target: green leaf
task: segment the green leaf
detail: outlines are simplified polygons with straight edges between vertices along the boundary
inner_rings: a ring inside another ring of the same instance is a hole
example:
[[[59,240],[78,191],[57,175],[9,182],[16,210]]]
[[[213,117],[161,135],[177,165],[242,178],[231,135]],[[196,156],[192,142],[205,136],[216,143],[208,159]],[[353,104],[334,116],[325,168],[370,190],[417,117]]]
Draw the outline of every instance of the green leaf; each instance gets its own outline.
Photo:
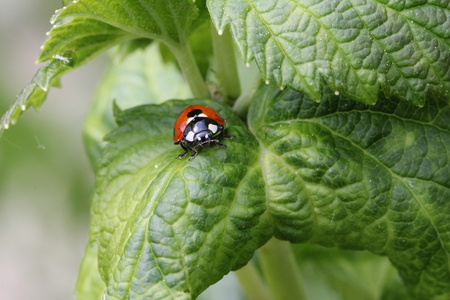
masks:
[[[274,81],[280,86],[293,88],[303,92],[316,101],[321,99],[321,81],[323,77],[334,91],[338,91],[355,100],[365,103],[375,103],[380,90],[387,95],[394,95],[407,100],[417,105],[423,105],[427,94],[431,90],[450,100],[450,75],[448,67],[450,63],[449,39],[450,13],[447,1],[406,1],[395,2],[383,1],[285,0],[257,1],[249,0],[208,0],[208,5],[213,20],[220,34],[229,23],[245,63],[255,59],[263,78],[267,81]]]
[[[37,109],[39,109],[46,97],[50,87],[59,86],[59,78],[65,73],[71,70],[72,66],[67,61],[60,59],[56,59],[47,65],[39,69],[29,84],[21,91],[16,100],[7,112],[2,117],[0,120],[0,134],[12,124],[16,122],[22,113],[32,106]]]
[[[125,0],[79,0],[68,5],[57,14],[53,20],[57,25],[61,27],[65,24],[59,25],[57,23],[72,19],[88,19],[98,23],[105,28],[112,27],[127,34],[131,38],[143,38],[159,40],[165,43],[174,54],[178,61],[191,88],[194,95],[204,97],[209,96],[208,90],[199,71],[188,43],[189,34],[198,26],[206,21],[198,20],[199,16],[204,16],[206,11],[205,1],[179,0],[141,1]],[[50,54],[62,50],[57,47],[53,46],[50,39],[48,42]],[[83,38],[85,33],[83,29],[73,34],[74,38]],[[65,50],[73,51],[69,43],[59,44]],[[95,36],[94,40],[105,38],[100,29],[100,34]],[[47,55],[43,52],[40,59],[47,59]],[[89,47],[93,42],[86,41],[85,45]]]
[[[188,33],[190,32],[193,22],[199,14],[199,10],[193,1],[188,0],[140,1],[136,1],[128,0],[124,1],[114,0],[78,0],[65,7],[54,17],[53,22],[69,17],[78,17],[87,18],[98,21],[106,26],[109,25],[136,36],[162,40],[175,46],[184,42]]]
[[[192,67],[192,54],[187,45],[187,39],[191,31],[200,24],[196,19],[200,13],[205,16],[206,7],[202,1],[197,4],[190,0],[141,1],[95,0],[81,0],[71,2],[54,16],[52,20],[53,27],[48,34],[49,38],[43,46],[38,61],[39,63],[49,61],[48,65],[41,68],[37,73],[30,84],[25,88],[11,108],[2,118],[0,122],[0,133],[16,120],[30,106],[39,107],[44,100],[50,87],[55,86],[61,76],[69,71],[82,65],[113,46],[131,39],[155,39],[165,42],[176,55],[184,69],[188,69],[191,74],[187,79],[194,87],[194,91],[198,94],[207,94],[206,86],[202,87],[202,79],[196,69]]]
[[[403,300],[412,299],[408,294],[396,270],[386,257],[377,256],[366,251],[353,251],[330,248],[325,248],[320,246],[308,244],[292,244],[294,250],[305,281],[305,286],[309,299],[357,299],[374,300],[401,299]]]
[[[96,166],[105,144],[103,137],[117,127],[115,123],[111,107],[114,101],[120,109],[126,109],[147,103],[161,103],[167,99],[192,97],[189,88],[175,64],[171,62],[164,63],[159,51],[158,43],[153,43],[145,48],[137,48],[122,59],[117,59],[123,51],[127,51],[130,47],[135,48],[135,40],[128,45],[124,44],[111,52],[111,63],[101,82],[88,111],[83,130],[83,139],[87,153],[93,166]],[[178,87],[173,90],[173,86]]]
[[[78,278],[76,285],[76,300],[98,300],[102,299],[105,291],[106,287],[100,276],[98,268],[98,258],[97,260],[98,251],[97,247],[88,244],[86,247]]]
[[[45,43],[39,56],[38,63],[48,61],[52,61],[57,56],[70,61],[76,67],[80,66],[84,63],[91,59],[96,55],[113,46],[122,42],[137,37],[118,28],[97,20],[83,17],[65,19],[66,22],[57,22],[49,33],[49,38]]]
[[[389,257],[411,290],[424,299],[432,295],[450,295],[450,231],[448,225],[450,212],[450,165],[450,134],[449,130],[450,108],[445,102],[437,98],[430,98],[421,109],[402,101],[380,99],[377,105],[369,106],[335,95],[331,90],[325,90],[323,100],[318,103],[299,93],[291,90],[280,91],[277,86],[261,86],[251,105],[249,115],[249,126],[259,141],[268,201],[268,209],[274,224],[275,237],[296,242],[310,242],[349,249],[365,249]]]
[[[265,200],[264,185],[258,158],[258,145],[254,137],[237,117],[226,107],[214,102],[202,100],[188,101],[168,101],[163,104],[141,106],[122,112],[117,117],[119,127],[105,138],[109,143],[106,147],[97,172],[97,182],[93,201],[90,234],[91,241],[99,247],[99,263],[100,273],[107,286],[107,297],[114,299],[142,298],[161,299],[192,299],[231,270],[239,268],[246,264],[256,249],[269,239],[272,233],[270,224],[265,216]],[[184,107],[195,102],[213,107],[227,120],[226,133],[236,136],[234,140],[224,141],[228,148],[213,146],[203,149],[194,160],[176,160],[176,156],[184,151],[172,142],[173,126],[176,118]]]

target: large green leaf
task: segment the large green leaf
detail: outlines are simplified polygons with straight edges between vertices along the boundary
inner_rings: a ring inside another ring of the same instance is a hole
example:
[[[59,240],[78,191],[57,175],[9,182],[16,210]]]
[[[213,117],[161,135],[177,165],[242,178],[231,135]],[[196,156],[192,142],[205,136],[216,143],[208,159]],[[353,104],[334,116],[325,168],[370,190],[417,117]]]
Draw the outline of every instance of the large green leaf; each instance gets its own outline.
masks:
[[[91,242],[98,246],[100,273],[107,286],[107,299],[192,299],[231,270],[244,266],[252,256],[254,251],[270,238],[272,232],[265,214],[265,193],[259,160],[257,141],[240,120],[227,108],[212,101],[198,100],[194,103],[206,104],[217,110],[227,120],[226,131],[237,138],[225,142],[229,148],[207,147],[193,160],[176,160],[176,156],[184,151],[172,142],[173,124],[181,110],[194,101],[170,101],[163,104],[142,106],[122,112],[117,117],[119,127],[105,138],[109,143],[106,147],[97,172],[97,182],[93,202],[90,232]]]
[[[265,180],[269,211],[274,223],[274,233],[276,237],[296,242],[311,242],[350,249],[367,249],[375,253],[388,256],[396,267],[410,288],[424,300],[434,295],[450,296],[450,184],[450,134],[449,130],[450,108],[445,102],[437,98],[429,99],[422,109],[395,99],[381,100],[374,106],[365,105],[334,94],[330,89],[324,92],[324,99],[318,103],[301,94],[291,90],[280,91],[277,86],[262,86],[254,98],[249,115],[249,125],[260,144],[262,166]]]
[[[266,1],[244,0],[207,0],[213,21],[220,33],[229,23],[245,63],[255,59],[263,77],[268,81],[273,81],[283,87],[288,86],[306,93],[309,97],[317,101],[321,100],[321,79],[324,78],[333,89],[353,99],[366,103],[376,103],[379,91],[406,99],[417,105],[423,105],[427,94],[431,89],[449,100],[450,96],[450,41],[450,13],[448,1],[391,1],[357,0],[338,1],[332,0],[274,0]]]
[[[0,133],[11,124],[15,122],[22,113],[31,106],[39,107],[45,99],[49,88],[56,85],[60,77],[69,71],[80,66],[111,47],[130,39],[146,38],[159,40],[165,43],[174,51],[180,51],[184,56],[185,48],[181,46],[186,44],[189,33],[202,22],[195,20],[201,12],[202,17],[206,9],[204,1],[194,2],[190,0],[128,1],[108,0],[81,0],[72,2],[58,12],[52,19],[53,26],[39,56],[38,62],[45,62],[49,60],[49,64],[41,68],[31,82],[20,95],[12,107],[0,120]]]

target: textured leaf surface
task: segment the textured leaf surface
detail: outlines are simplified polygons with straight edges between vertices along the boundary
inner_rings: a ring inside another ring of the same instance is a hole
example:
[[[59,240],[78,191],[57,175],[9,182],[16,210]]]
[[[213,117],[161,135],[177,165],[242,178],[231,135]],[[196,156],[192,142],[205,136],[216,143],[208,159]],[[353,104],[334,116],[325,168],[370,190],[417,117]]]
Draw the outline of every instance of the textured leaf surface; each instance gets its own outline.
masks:
[[[188,0],[136,1],[132,0],[79,0],[67,6],[55,17],[55,21],[68,17],[83,17],[99,21],[130,33],[136,36],[162,40],[174,44],[185,42],[186,35],[191,29],[191,25],[198,15],[200,11],[194,1]]]
[[[249,116],[249,124],[260,143],[269,211],[274,221],[276,237],[296,242],[313,242],[329,246],[337,246],[349,249],[366,249],[389,257],[411,289],[424,299],[436,294],[447,298],[450,294],[450,201],[450,169],[449,165],[450,149],[450,134],[449,130],[450,108],[445,102],[436,98],[430,99],[421,109],[397,100],[380,100],[376,106],[366,105],[337,96],[331,91],[325,92],[323,101],[317,103],[299,93],[289,90],[281,91],[275,86],[264,86],[258,92],[252,104]]]
[[[320,101],[321,77],[325,78],[331,88],[355,100],[366,103],[375,103],[381,88],[387,95],[394,95],[408,100],[417,105],[422,105],[430,89],[442,95],[448,100],[450,96],[450,41],[450,13],[448,1],[390,1],[356,0],[341,1],[329,0],[272,0],[268,1],[242,0],[208,0],[208,5],[214,22],[219,31],[223,31],[225,26],[230,25],[245,62],[255,59],[263,77],[268,81],[274,81],[281,86],[288,86],[303,92],[316,101]]]
[[[237,138],[225,142],[229,148],[210,147],[205,149],[192,161],[174,159],[177,155],[183,152],[180,146],[172,144],[173,125],[177,116],[191,101],[172,101],[159,105],[142,106],[121,113],[118,117],[119,128],[107,137],[108,144],[98,169],[96,190],[93,202],[90,238],[99,248],[99,264],[100,272],[107,286],[107,299],[118,299],[141,298],[147,300],[150,294],[152,299],[192,299],[231,270],[243,266],[252,256],[254,251],[271,236],[270,226],[263,214],[265,210],[265,200],[264,185],[258,159],[258,145],[254,137],[228,109],[215,103],[198,100],[194,103],[206,104],[218,110],[227,121],[227,134],[233,134]]]

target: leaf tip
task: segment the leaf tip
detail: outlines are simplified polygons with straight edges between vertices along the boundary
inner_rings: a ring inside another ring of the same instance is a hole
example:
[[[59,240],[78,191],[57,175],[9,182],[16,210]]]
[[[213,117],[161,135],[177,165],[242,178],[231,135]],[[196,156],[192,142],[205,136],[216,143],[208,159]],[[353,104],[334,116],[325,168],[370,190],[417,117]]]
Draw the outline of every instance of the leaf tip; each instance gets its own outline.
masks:
[[[123,110],[120,107],[117,103],[117,101],[115,98],[113,101],[113,116],[116,118],[121,114]]]

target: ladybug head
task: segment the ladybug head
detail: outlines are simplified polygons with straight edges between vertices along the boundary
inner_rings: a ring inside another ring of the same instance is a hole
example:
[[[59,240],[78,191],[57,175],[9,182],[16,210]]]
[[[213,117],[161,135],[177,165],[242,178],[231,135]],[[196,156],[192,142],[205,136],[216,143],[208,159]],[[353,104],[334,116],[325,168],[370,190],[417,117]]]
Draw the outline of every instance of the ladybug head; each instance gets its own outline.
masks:
[[[195,135],[195,139],[194,141],[196,145],[200,145],[202,147],[208,147],[210,144],[210,139],[212,138],[213,134],[211,131],[207,130],[199,132]]]

